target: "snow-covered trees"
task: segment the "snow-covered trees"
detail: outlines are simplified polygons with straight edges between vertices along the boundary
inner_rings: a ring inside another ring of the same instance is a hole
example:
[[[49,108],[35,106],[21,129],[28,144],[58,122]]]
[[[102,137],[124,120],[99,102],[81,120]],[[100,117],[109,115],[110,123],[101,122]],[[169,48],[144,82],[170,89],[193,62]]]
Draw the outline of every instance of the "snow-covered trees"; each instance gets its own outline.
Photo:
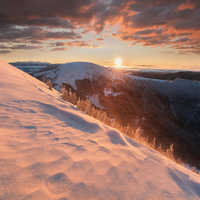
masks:
[[[46,80],[44,76],[42,78],[44,83],[46,83]]]
[[[174,160],[173,151],[174,153],[173,144],[174,143],[171,144],[169,149],[167,149],[165,155],[166,153],[166,156],[172,160]]]
[[[77,101],[77,108],[82,111],[83,111],[83,104],[84,106],[83,100],[80,99],[80,96]]]
[[[52,90],[53,87],[52,86],[51,80],[47,80],[47,84],[50,90]]]

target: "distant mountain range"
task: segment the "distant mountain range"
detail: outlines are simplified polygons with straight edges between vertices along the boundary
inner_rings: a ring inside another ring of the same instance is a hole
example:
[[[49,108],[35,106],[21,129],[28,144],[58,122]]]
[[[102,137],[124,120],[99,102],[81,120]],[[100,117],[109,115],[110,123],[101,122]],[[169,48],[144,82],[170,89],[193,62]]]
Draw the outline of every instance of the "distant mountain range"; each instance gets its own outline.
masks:
[[[29,61],[25,62],[24,61],[20,62],[14,62],[8,63],[14,66],[38,66],[36,65],[45,66],[50,64],[52,64],[47,62],[33,61]]]
[[[196,80],[200,81],[200,72],[184,71],[174,71],[176,72],[171,71],[155,72],[157,71],[153,72],[147,71],[145,72],[141,71],[137,71],[129,70],[131,71],[127,71],[130,75],[142,77],[147,78],[157,79],[164,80],[174,80],[178,78],[180,78],[190,80]]]
[[[29,61],[27,62],[18,62],[8,63],[30,74],[35,71],[39,71],[43,69],[44,68],[48,67],[49,68],[54,66],[58,66],[61,64],[53,64],[46,62],[42,62],[36,61],[38,62]]]

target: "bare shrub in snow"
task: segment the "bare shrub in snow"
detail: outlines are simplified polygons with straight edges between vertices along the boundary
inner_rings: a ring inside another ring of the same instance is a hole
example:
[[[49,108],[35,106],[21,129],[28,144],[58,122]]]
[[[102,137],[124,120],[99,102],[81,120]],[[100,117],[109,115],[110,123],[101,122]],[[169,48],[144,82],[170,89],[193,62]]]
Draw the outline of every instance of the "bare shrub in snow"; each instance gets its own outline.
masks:
[[[154,138],[151,145],[152,147],[152,149],[156,149],[156,138]]]
[[[166,150],[166,153],[165,153],[167,157],[171,159],[171,160],[175,160],[173,154],[174,151],[173,146],[173,142],[170,146],[170,148]]]
[[[66,101],[68,100],[68,95],[69,97],[68,91],[64,88],[66,87],[61,87],[62,99]]]
[[[83,100],[80,99],[80,96],[77,101],[77,108],[82,111],[85,110],[83,108],[84,104]]]
[[[195,172],[195,168],[196,170],[195,166],[192,170],[192,172]]]
[[[75,105],[77,105],[77,100],[76,93],[74,93],[72,97],[72,103]]]
[[[92,112],[92,104],[89,99],[86,99],[84,102],[83,108],[84,106],[84,112],[87,114],[91,116]]]
[[[73,103],[73,100],[72,95],[73,95],[70,87],[68,94],[69,94],[69,95],[67,100],[71,103]]]
[[[182,163],[181,159],[179,157],[176,161],[177,163],[181,165]]]
[[[163,150],[161,145],[160,143],[157,149],[157,151],[161,153],[162,151],[163,153]]]
[[[97,110],[93,107],[92,106],[92,111],[91,116],[95,118],[97,118]]]
[[[53,87],[52,86],[51,80],[47,80],[47,84],[50,90],[52,90]]]
[[[64,98],[66,90],[64,86],[61,86],[61,92],[63,101],[64,100],[67,100]]]
[[[43,82],[46,83],[46,80],[44,76],[43,77]]]

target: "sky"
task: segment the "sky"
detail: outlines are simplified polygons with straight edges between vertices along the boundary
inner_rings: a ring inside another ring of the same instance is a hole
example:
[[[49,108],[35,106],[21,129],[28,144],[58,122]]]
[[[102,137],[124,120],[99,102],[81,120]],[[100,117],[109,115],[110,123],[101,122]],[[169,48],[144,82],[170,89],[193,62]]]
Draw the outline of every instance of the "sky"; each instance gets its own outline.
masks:
[[[0,1],[0,59],[7,62],[24,61],[41,61],[55,63],[61,63],[81,61],[91,62],[107,66],[114,65],[114,61],[117,57],[122,58],[122,65],[137,68],[156,68],[192,70],[200,70],[200,0],[7,0],[5,1]]]

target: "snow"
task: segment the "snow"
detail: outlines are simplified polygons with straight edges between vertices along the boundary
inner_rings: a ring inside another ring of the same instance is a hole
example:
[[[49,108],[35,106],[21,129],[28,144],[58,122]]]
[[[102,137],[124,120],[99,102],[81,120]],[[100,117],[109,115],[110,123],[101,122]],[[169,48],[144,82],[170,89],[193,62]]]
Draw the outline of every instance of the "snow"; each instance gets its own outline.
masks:
[[[113,85],[116,79],[124,81],[124,76],[129,76],[125,73],[124,73],[122,69],[118,69],[111,67],[106,67],[87,62],[70,62],[72,63],[67,63],[60,65],[55,69],[44,72],[34,73],[34,77],[42,76],[44,75],[47,79],[51,78],[56,85],[57,86],[54,86],[55,89],[60,91],[60,85],[63,83],[67,83],[72,86],[77,91],[76,80],[90,79],[91,85],[93,80],[97,81],[100,76],[104,76],[108,78],[113,81]]]
[[[106,109],[101,105],[100,104],[99,100],[98,95],[90,95],[86,96],[86,97],[91,100],[89,101],[97,107],[102,109]]]
[[[183,163],[182,164],[183,166],[192,171],[194,168],[194,171],[200,173],[200,170],[195,168],[196,167]]]
[[[55,69],[50,72],[48,72],[48,78],[54,78],[54,83],[56,83],[55,89],[60,90],[60,85],[63,83],[67,83],[71,85],[77,91],[76,80],[89,79],[92,83],[92,78],[95,76],[100,76],[101,74],[103,75],[106,71],[107,70],[105,67],[91,63],[83,62],[71,62],[73,63],[68,63],[60,65],[59,67]],[[39,76],[44,73],[43,72],[35,74],[35,76]]]
[[[181,97],[194,98],[200,98],[200,92],[199,94],[200,86],[200,81],[195,81],[178,78],[173,81],[160,80],[156,79],[147,78],[139,77],[131,75],[128,75],[131,79],[137,81],[137,84],[145,85],[146,83],[146,87],[151,87],[155,90],[157,91],[164,96],[165,96],[171,101],[176,101],[174,100]]]
[[[177,164],[158,153],[122,134],[116,130],[107,126],[77,110],[74,106],[61,100],[60,95],[57,91],[48,89],[46,85],[33,77],[10,65],[2,61],[0,61],[0,130],[0,199],[71,199],[187,199],[200,199],[200,176]],[[77,72],[81,77],[81,70]]]
[[[104,95],[107,96],[117,96],[121,94],[123,94],[118,92],[113,92],[113,91],[110,87],[109,89],[105,88],[104,91]]]

